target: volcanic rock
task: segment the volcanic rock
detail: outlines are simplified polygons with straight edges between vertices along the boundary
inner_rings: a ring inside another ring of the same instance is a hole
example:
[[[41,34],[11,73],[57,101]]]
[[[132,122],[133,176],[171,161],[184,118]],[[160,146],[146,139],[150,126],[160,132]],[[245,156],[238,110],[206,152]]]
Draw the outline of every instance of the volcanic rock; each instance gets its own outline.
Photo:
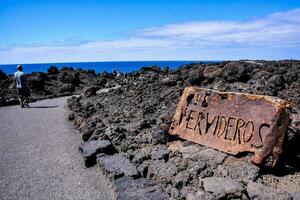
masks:
[[[186,198],[186,200],[213,200],[217,199],[212,193],[206,192],[202,190],[198,189],[194,189],[193,187],[186,186],[188,187],[185,187],[181,190],[182,196]]]
[[[214,79],[220,76],[221,74],[222,68],[221,68],[218,66],[208,66],[204,69],[203,73],[203,77],[210,79]]]
[[[58,68],[54,66],[50,66],[50,69],[49,67],[47,71],[49,75],[57,75],[59,72]]]
[[[214,167],[215,167],[223,162],[227,155],[226,154],[210,148],[197,151],[197,148],[193,148],[197,145],[193,145],[185,147],[184,147],[179,150],[182,152],[184,158],[191,159],[197,161],[203,161]]]
[[[172,140],[172,136],[171,136],[167,133],[168,132],[160,129],[152,129],[151,132],[151,143],[156,144],[164,144],[169,141]]]
[[[122,150],[126,149],[126,144],[127,143],[123,142],[126,138],[125,131],[126,130],[120,127],[110,127],[106,129],[105,132],[106,137],[111,141],[114,146],[118,151],[124,149]]]
[[[262,170],[248,162],[248,153],[232,156],[207,147],[184,141],[176,137],[166,134],[171,124],[171,120],[180,97],[185,87],[197,85],[206,88],[227,92],[232,91],[276,96],[286,100],[291,99],[294,103],[293,114],[300,114],[300,99],[299,94],[300,82],[298,78],[298,70],[300,70],[300,61],[286,61],[242,61],[211,63],[207,64],[197,63],[186,65],[174,70],[163,71],[157,68],[148,68],[119,76],[110,73],[92,74],[83,75],[84,71],[78,71],[80,82],[75,88],[75,92],[83,93],[83,88],[96,87],[102,88],[89,97],[76,97],[69,101],[69,106],[74,114],[73,124],[88,136],[83,139],[88,141],[95,140],[109,140],[114,148],[119,152],[115,155],[105,155],[101,153],[97,155],[100,168],[113,178],[117,178],[114,182],[121,180],[120,176],[126,177],[125,173],[134,169],[133,178],[124,178],[124,188],[132,189],[128,185],[134,185],[133,181],[141,180],[154,183],[161,186],[171,199],[251,199],[260,198],[250,186],[245,187],[249,181],[260,182],[269,189],[284,196],[282,192],[264,178],[266,171]],[[297,178],[299,152],[296,147],[299,142],[297,121],[291,121],[287,134],[287,143],[288,149],[284,149],[279,165],[288,166],[288,170],[282,167],[277,179],[281,180],[293,173]],[[65,69],[60,71],[57,77],[64,71],[70,74],[75,74],[76,70]],[[138,194],[147,193],[142,188],[131,190]],[[46,87],[51,84],[55,88],[56,84],[52,79],[46,82]],[[134,192],[126,196],[124,190],[122,198],[133,198]],[[284,187],[288,192],[293,193],[298,191]],[[218,184],[215,189],[209,189],[209,185]],[[63,81],[57,80],[58,85],[64,85]],[[206,185],[202,184],[200,180],[206,180]],[[122,167],[125,162],[130,167]],[[142,199],[141,194],[137,199]],[[228,186],[228,190],[224,186]]]
[[[291,195],[286,192],[277,192],[274,190],[261,184],[250,181],[247,185],[247,192],[250,199],[259,199],[274,200],[272,199],[290,200],[292,199]]]
[[[183,188],[182,187],[187,185],[190,178],[190,175],[188,171],[183,171],[179,173],[172,179],[172,183],[175,187],[181,189],[179,188]]]
[[[259,167],[256,166],[251,164],[249,161],[238,159],[233,159],[232,157],[232,159],[225,161],[227,162],[223,164],[218,166],[216,171],[215,174],[220,177],[229,177],[233,179],[241,180],[246,179],[254,181],[259,177],[259,173],[260,171]]]
[[[68,116],[68,120],[72,121],[73,120],[75,119],[75,114],[74,113],[70,113]]]
[[[1,69],[0,71],[0,80],[3,80],[7,78],[7,76]]]
[[[97,161],[99,165],[104,172],[109,178],[116,179],[123,176],[130,176],[134,177],[138,176],[138,172],[135,166],[127,159],[121,155],[117,154],[113,155],[100,155],[97,159]]]
[[[4,97],[2,96],[0,96],[0,106],[1,106],[5,105],[6,101]]]
[[[167,199],[169,196],[163,189],[161,185],[154,182],[152,180],[140,178],[141,179],[134,179],[131,177],[124,177],[117,179],[115,182],[115,187],[117,195],[116,194],[116,199],[129,200],[147,200],[145,199],[162,200]]]
[[[70,94],[72,94],[75,90],[75,89],[74,85],[70,84],[67,84],[63,85],[58,89],[59,93]]]
[[[188,160],[187,170],[190,174],[190,176],[194,179],[195,179],[199,177],[208,177],[213,175],[213,168],[209,166],[204,162],[202,161],[198,161]]]
[[[153,160],[157,160],[162,159],[166,161],[168,159],[169,155],[169,150],[166,148],[161,148],[163,149],[158,149],[151,152],[151,159]]]
[[[142,162],[151,158],[152,147],[146,147],[141,149],[135,153],[133,158],[132,161],[133,163],[137,164],[141,164]]]
[[[167,78],[162,79],[162,83],[167,86],[171,87],[172,86],[176,86],[177,84],[177,82],[176,81],[171,79],[170,77],[165,77]]]
[[[242,195],[245,191],[245,188],[243,184],[241,183],[228,178],[208,177],[200,180],[203,182],[203,187],[205,191],[210,192],[217,196],[219,198],[221,198],[226,197],[227,199],[234,198],[242,197]]]
[[[5,103],[5,105],[15,105],[19,103],[19,100],[16,98],[9,98],[11,99],[7,99]]]
[[[187,80],[187,85],[201,85],[202,80],[204,80],[204,78],[202,74],[202,69],[196,69],[198,68],[194,69],[189,72],[189,76]]]
[[[84,143],[83,144],[80,148],[80,150],[85,160],[85,165],[88,167],[93,166],[95,163],[96,165],[96,155],[99,153],[111,154],[115,152],[114,151],[112,144],[107,140],[92,140]]]
[[[44,90],[45,82],[45,81],[49,79],[48,78],[47,74],[40,72],[35,72],[31,74],[32,75],[27,77],[28,84],[31,90],[38,91],[42,91]]]
[[[62,71],[58,76],[58,80],[64,83],[67,83],[77,85],[80,83],[79,73],[74,71]]]
[[[96,93],[96,91],[100,88],[96,87],[87,87],[89,88],[85,88],[83,94],[83,96],[87,98],[92,96],[97,94]]]
[[[166,162],[159,160],[155,160],[149,164],[148,173],[147,177],[149,178],[153,178],[155,180],[159,182],[169,182],[172,180],[173,176],[175,176],[177,172],[175,165],[170,162]]]
[[[242,82],[246,82],[249,78],[247,74],[246,68],[245,64],[237,62],[231,62],[227,64],[226,64],[222,70],[222,77],[226,79],[228,81],[232,83],[233,82],[237,81]]]

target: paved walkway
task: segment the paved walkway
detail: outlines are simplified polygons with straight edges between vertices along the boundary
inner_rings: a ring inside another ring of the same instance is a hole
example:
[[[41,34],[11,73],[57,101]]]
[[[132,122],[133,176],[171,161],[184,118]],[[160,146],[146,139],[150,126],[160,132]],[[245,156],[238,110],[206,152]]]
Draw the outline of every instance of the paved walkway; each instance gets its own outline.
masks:
[[[103,199],[101,200],[111,199],[111,195],[107,189],[104,179],[97,167],[86,169],[82,158],[78,150],[80,142],[80,137],[67,121],[66,97],[41,101],[31,104],[32,108],[22,109],[17,106],[4,107],[0,108],[0,199],[28,199],[33,200],[56,199]]]

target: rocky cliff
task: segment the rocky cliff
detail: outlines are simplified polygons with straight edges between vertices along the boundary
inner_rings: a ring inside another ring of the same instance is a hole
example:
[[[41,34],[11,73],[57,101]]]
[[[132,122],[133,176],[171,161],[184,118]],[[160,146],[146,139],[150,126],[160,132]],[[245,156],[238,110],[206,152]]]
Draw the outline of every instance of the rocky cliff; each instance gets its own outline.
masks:
[[[112,182],[118,199],[286,199],[299,198],[300,172],[299,149],[297,145],[300,141],[299,125],[300,93],[300,61],[237,61],[208,64],[197,63],[183,66],[177,70],[162,69],[155,67],[143,68],[127,75],[115,76],[111,74],[99,74],[79,97],[74,97],[68,100],[69,107],[72,111],[69,118],[80,131],[83,143],[80,149],[88,167],[97,163]],[[183,90],[187,86],[197,86],[222,91],[229,91],[251,93],[275,96],[294,101],[294,107],[291,122],[288,129],[283,153],[278,164],[274,169],[260,168],[249,162],[249,155],[243,154],[235,157],[204,146],[181,140],[167,133],[175,109]]]

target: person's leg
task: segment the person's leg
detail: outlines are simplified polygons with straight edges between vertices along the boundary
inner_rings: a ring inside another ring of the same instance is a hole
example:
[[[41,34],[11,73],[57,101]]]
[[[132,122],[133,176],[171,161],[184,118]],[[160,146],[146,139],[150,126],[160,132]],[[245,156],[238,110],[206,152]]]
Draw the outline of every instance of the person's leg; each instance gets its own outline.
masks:
[[[28,101],[27,97],[24,97],[23,104],[24,106],[29,107]]]
[[[18,98],[20,105],[20,107],[24,107],[23,104],[23,102],[21,98],[20,97]]]
[[[29,103],[28,98],[30,96],[30,92],[28,88],[26,86],[24,89],[24,98],[23,105],[27,107],[29,107]]]
[[[21,108],[24,108],[24,102],[23,104],[24,100],[22,96],[20,97],[19,98]]]
[[[17,88],[16,90],[18,99],[19,101],[20,106],[23,107],[23,104],[22,97],[20,89]]]

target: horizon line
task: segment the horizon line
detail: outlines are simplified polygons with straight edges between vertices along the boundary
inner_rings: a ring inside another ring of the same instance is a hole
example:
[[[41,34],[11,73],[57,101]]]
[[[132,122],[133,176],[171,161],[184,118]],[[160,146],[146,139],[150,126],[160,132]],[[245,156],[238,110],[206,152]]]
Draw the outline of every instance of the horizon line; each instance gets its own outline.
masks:
[[[78,61],[80,62],[73,61],[67,62],[69,61],[63,62],[44,62],[22,63],[18,63],[6,64],[0,63],[0,66],[7,65],[16,65],[20,64],[25,65],[44,64],[62,64],[67,63],[65,64],[80,63],[98,63],[117,62],[217,62],[236,61],[291,61],[289,60],[296,61],[300,61],[300,59],[295,59],[291,58],[287,59],[288,58],[284,59],[235,59],[217,60],[219,59],[213,60],[125,60],[101,61]]]

